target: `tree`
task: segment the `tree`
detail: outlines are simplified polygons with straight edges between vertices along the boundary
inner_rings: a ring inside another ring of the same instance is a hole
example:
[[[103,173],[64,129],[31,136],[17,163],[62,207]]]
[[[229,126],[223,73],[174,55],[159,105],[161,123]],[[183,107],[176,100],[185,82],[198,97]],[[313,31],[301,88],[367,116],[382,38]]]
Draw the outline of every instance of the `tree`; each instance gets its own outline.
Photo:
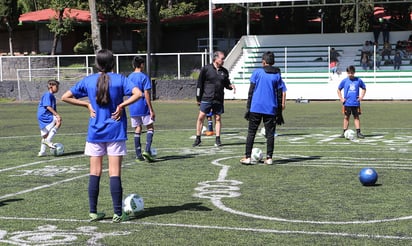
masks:
[[[51,55],[54,55],[56,51],[58,42],[59,41],[61,37],[66,35],[71,31],[73,30],[73,21],[70,17],[70,11],[71,10],[67,9],[67,13],[65,17],[64,15],[65,13],[65,9],[70,7],[71,7],[72,3],[72,1],[66,0],[52,0],[50,4],[51,8],[57,11],[57,19],[51,19],[49,24],[47,24],[47,26],[54,35],[53,43],[51,53]]]
[[[10,55],[13,56],[14,52],[13,51],[13,46],[12,37],[13,37],[12,33],[18,22],[19,12],[17,5],[17,1],[13,0],[0,0],[0,16],[1,18],[0,27],[8,30],[9,38],[8,42],[9,42]]]
[[[91,15],[91,35],[93,46],[93,48],[95,52],[101,49],[102,49],[101,39],[100,30],[100,25],[98,21],[97,11],[96,6],[96,0],[88,0],[89,4],[89,8]]]

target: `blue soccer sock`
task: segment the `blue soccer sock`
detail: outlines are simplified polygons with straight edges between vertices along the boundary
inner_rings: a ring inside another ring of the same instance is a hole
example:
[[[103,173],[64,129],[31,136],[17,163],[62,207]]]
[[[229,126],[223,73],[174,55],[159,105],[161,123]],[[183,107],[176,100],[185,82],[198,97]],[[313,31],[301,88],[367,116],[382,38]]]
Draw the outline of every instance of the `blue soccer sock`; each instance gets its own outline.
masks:
[[[146,144],[145,151],[151,153],[151,147],[153,139],[154,132],[153,130],[149,130],[147,131]]]
[[[209,120],[208,121],[208,131],[213,132],[213,120],[211,119]]]
[[[140,137],[140,133],[135,133],[134,138],[134,143],[135,147],[136,157],[140,157],[142,156],[141,149]]]
[[[100,176],[90,175],[89,178],[88,194],[89,198],[89,203],[90,213],[97,213],[97,207],[99,192],[99,188]]]
[[[120,216],[122,215],[122,199],[123,193],[121,179],[119,176],[113,176],[111,177],[110,178],[110,189],[112,200],[114,213]]]

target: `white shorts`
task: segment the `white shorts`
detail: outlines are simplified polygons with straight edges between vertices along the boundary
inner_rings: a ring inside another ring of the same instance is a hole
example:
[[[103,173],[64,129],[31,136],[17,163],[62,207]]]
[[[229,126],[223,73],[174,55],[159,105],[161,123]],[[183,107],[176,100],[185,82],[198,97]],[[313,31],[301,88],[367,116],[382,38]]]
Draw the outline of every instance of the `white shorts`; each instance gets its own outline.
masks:
[[[141,125],[145,125],[146,126],[151,124],[155,121],[150,117],[152,116],[148,115],[146,116],[135,116],[131,117],[131,123],[132,127],[136,127]]]
[[[126,141],[119,141],[117,142],[110,142],[94,143],[86,142],[85,149],[85,155],[90,156],[102,156],[106,155],[111,156],[123,156],[127,154]]]
[[[46,136],[55,125],[57,121],[57,117],[55,116],[53,116],[53,121],[45,127],[42,129],[40,131],[42,137]]]

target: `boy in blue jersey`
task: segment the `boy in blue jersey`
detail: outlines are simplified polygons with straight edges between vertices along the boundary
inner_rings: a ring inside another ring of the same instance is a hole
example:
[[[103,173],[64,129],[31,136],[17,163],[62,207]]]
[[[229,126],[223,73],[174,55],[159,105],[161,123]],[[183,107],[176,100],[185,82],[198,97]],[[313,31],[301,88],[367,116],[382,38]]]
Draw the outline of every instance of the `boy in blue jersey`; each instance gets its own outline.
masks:
[[[338,87],[337,93],[340,100],[343,104],[343,112],[344,116],[343,123],[343,131],[340,137],[344,139],[344,132],[348,129],[350,116],[352,114],[354,119],[354,123],[356,130],[358,138],[364,138],[364,136],[361,132],[360,127],[360,117],[361,112],[360,103],[363,99],[365,95],[366,91],[366,86],[364,82],[359,78],[355,76],[355,66],[350,66],[346,69],[348,77],[342,80]],[[342,88],[344,91],[344,95],[342,95]]]
[[[60,116],[57,112],[56,101],[54,94],[58,92],[59,86],[59,82],[55,80],[48,80],[48,92],[44,93],[42,96],[38,106],[37,115],[39,125],[42,139],[41,142],[40,152],[38,154],[39,157],[46,156],[46,147],[55,148],[53,144],[52,140],[61,125],[62,120]]]
[[[88,109],[90,114],[85,150],[85,154],[90,156],[90,171],[88,191],[89,199],[89,213],[90,221],[96,221],[104,218],[105,214],[101,212],[97,212],[100,178],[103,170],[103,156],[108,155],[108,165],[110,180],[109,184],[113,207],[114,214],[112,220],[115,224],[128,219],[128,216],[122,212],[122,203],[123,191],[121,179],[121,169],[123,156],[127,154],[126,144],[127,136],[127,119],[125,107],[131,104],[141,98],[142,93],[132,82],[122,75],[113,73],[114,59],[113,53],[109,50],[104,49],[98,51],[96,55],[96,66],[99,72],[86,77],[77,83],[68,91],[62,97],[62,101],[75,105],[84,107]],[[87,96],[88,100],[81,100],[79,99]],[[124,100],[124,96],[130,96],[128,99]]]
[[[153,139],[154,131],[155,112],[154,111],[151,102],[151,81],[149,77],[143,72],[145,64],[145,60],[141,57],[137,56],[133,58],[132,64],[135,71],[129,75],[128,79],[132,81],[134,85],[140,89],[143,93],[143,99],[136,102],[132,104],[129,108],[131,119],[131,123],[135,130],[134,139],[134,143],[136,155],[136,161],[141,161],[146,160],[149,162],[153,162],[154,160],[151,153],[151,147]],[[146,141],[145,149],[143,154],[141,148],[141,142],[140,142],[142,130],[142,125],[145,125],[147,130]]]
[[[281,108],[278,109],[278,95],[284,95],[283,90],[283,83],[281,77],[279,68],[273,66],[275,62],[274,55],[272,52],[265,52],[262,56],[262,63],[263,67],[254,70],[250,79],[250,85],[247,104],[247,111],[244,117],[249,121],[248,132],[246,143],[245,157],[240,160],[240,164],[252,165],[251,154],[256,133],[262,119],[264,125],[267,139],[266,140],[266,159],[264,163],[269,165],[273,164],[272,157],[274,149],[274,133],[276,122],[276,115],[281,112]]]

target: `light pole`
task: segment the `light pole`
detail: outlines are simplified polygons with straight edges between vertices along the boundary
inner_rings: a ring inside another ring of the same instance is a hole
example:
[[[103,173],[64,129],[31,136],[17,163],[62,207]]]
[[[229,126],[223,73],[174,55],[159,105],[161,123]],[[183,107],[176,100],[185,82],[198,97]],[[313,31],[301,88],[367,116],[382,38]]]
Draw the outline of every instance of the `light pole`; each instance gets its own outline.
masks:
[[[318,12],[318,16],[320,17],[321,23],[321,34],[323,34],[323,31],[324,27],[323,29],[324,21],[324,13],[322,9],[319,9]]]

